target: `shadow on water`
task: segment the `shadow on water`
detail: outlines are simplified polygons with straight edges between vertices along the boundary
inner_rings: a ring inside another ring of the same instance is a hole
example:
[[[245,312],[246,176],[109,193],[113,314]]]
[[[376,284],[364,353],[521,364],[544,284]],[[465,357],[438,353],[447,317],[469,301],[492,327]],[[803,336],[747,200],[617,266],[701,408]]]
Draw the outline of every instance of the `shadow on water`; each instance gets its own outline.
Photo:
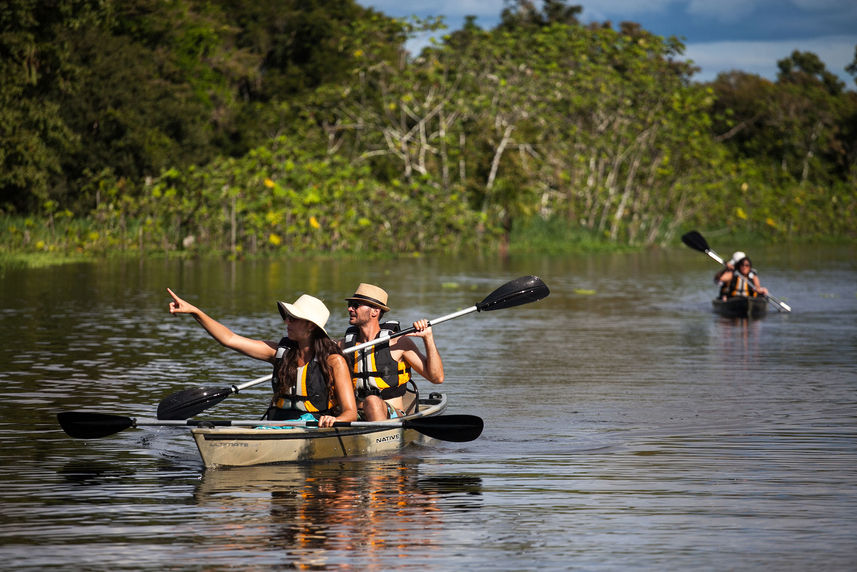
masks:
[[[75,460],[67,463],[57,470],[57,475],[67,484],[86,486],[101,486],[108,482],[113,482],[133,476],[135,471],[134,467],[127,467],[104,461],[92,461]]]

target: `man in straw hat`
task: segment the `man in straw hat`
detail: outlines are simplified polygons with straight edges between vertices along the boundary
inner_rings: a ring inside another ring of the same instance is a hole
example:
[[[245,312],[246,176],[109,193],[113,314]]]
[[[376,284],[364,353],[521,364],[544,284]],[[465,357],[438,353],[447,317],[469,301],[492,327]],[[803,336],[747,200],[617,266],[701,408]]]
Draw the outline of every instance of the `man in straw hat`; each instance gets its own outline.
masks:
[[[443,365],[427,320],[423,319],[413,323],[416,332],[392,339],[357,352],[345,352],[352,376],[358,400],[358,406],[366,420],[375,421],[404,415],[404,396],[413,370],[433,383],[439,384],[444,381]],[[389,336],[397,330],[396,323],[381,323],[382,316],[391,309],[387,306],[388,296],[385,290],[372,284],[360,283],[353,296],[346,298],[348,304],[349,324],[345,337],[340,343],[343,350],[383,336]],[[425,356],[417,347],[411,337],[423,338],[425,347]]]
[[[237,334],[167,288],[172,300],[169,305],[170,314],[190,314],[220,344],[252,358],[270,362],[274,367],[272,383],[274,394],[265,417],[274,420],[317,420],[320,427],[329,427],[338,421],[349,422],[357,420],[357,407],[349,368],[339,346],[329,338],[325,328],[330,312],[320,299],[304,294],[293,303],[278,302],[277,306],[287,329],[287,335],[278,342],[251,339]]]

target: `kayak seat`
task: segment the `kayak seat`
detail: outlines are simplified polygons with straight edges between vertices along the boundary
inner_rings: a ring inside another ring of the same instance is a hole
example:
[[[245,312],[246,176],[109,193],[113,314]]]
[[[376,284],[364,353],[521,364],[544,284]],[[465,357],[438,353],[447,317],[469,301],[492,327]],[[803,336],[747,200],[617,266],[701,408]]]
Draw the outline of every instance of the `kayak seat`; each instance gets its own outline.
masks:
[[[406,415],[410,415],[419,411],[419,392],[415,382],[411,378],[406,387],[406,391],[403,397],[404,407],[405,407],[404,411]]]

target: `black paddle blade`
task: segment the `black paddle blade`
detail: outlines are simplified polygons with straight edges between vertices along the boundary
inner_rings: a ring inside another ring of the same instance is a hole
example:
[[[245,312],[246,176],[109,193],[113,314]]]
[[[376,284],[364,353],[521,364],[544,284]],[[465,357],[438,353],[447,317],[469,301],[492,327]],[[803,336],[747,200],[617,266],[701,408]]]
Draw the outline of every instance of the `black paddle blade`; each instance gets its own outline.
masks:
[[[435,439],[454,442],[465,442],[474,440],[479,437],[483,429],[483,420],[479,417],[471,415],[443,415],[443,416],[420,418],[409,420],[404,420],[402,424],[404,428],[410,428]]]
[[[212,388],[199,387],[184,390],[174,393],[160,402],[157,411],[157,418],[161,420],[183,420],[194,416],[219,403],[234,392],[233,387],[216,389]]]
[[[524,276],[511,281],[498,288],[476,305],[477,311],[490,311],[512,307],[540,300],[548,296],[550,291],[546,284],[539,278],[535,276]]]
[[[705,252],[709,250],[709,245],[703,236],[698,232],[694,230],[687,233],[682,236],[681,239],[684,244],[692,248],[701,252]]]
[[[71,437],[81,439],[91,439],[103,437],[117,433],[134,425],[134,420],[129,417],[98,413],[72,412],[61,412],[56,416],[63,430]]]

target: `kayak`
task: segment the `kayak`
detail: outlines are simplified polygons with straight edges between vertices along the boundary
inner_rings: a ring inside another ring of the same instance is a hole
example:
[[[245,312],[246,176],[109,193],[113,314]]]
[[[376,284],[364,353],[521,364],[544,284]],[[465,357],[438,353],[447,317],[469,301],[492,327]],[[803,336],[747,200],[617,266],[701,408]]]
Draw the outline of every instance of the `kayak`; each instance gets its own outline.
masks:
[[[731,297],[726,300],[716,299],[713,300],[713,310],[721,316],[731,318],[746,318],[755,319],[764,317],[767,312],[768,303],[766,297],[756,297],[737,296]]]
[[[261,427],[203,426],[194,427],[191,432],[206,467],[229,467],[298,462],[310,462],[319,460],[370,456],[394,453],[408,446],[428,443],[432,439],[419,429],[421,421],[442,415],[447,406],[446,394],[431,393],[428,398],[420,398],[414,412],[389,422],[353,423],[347,427],[318,428],[299,425],[289,426],[287,421],[281,421],[282,425]]]
[[[320,428],[317,421],[299,420],[151,419],[97,412],[75,411],[58,412],[57,418],[62,428],[70,437],[89,440],[109,436],[130,428],[157,427],[189,427],[206,467],[232,467],[362,457],[396,452],[411,444],[428,443],[433,439],[454,442],[465,442],[477,439],[483,430],[483,419],[473,415],[442,415],[448,405],[446,395],[434,392],[422,400],[415,391],[406,394],[407,415],[382,421],[336,421],[332,427]]]

